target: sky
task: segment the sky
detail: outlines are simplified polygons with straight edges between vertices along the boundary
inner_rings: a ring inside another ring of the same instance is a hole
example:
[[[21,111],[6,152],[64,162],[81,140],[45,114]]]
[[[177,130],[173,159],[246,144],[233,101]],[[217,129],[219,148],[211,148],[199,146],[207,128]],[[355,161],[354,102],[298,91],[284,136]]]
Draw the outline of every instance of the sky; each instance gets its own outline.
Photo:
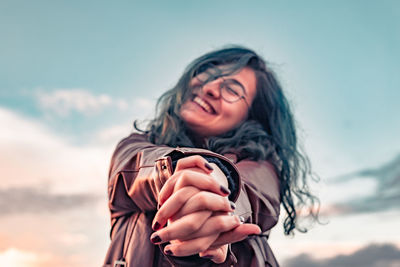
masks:
[[[312,184],[312,190],[321,200],[321,224],[315,224],[308,233],[287,237],[283,235],[282,219],[272,231],[270,244],[282,266],[398,266],[400,262],[400,210],[398,205],[400,198],[400,104],[400,77],[397,72],[400,68],[400,4],[397,0],[305,1],[140,1],[40,1],[0,0],[0,7],[0,182],[0,261],[7,266],[25,267],[50,266],[98,266],[102,264],[109,242],[109,214],[107,208],[107,173],[111,154],[117,142],[132,131],[132,123],[135,119],[144,120],[152,118],[157,98],[176,83],[188,63],[205,52],[232,44],[244,45],[255,50],[266,59],[277,74],[294,111],[301,141],[321,182]]]

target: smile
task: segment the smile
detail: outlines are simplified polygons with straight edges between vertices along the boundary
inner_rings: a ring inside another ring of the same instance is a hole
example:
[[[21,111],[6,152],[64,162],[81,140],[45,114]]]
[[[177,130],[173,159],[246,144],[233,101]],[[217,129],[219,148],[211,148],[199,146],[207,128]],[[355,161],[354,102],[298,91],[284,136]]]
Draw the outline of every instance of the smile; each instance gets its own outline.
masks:
[[[194,100],[193,98],[193,102],[194,102],[204,109],[206,112],[211,114],[215,113],[213,108],[207,103],[199,97],[198,96],[195,96]]]

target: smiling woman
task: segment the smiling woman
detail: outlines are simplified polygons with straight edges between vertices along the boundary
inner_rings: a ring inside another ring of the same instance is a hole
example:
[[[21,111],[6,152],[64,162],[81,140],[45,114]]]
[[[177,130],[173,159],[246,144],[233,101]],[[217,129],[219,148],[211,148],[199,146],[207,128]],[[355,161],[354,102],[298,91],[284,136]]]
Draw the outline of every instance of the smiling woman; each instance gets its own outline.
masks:
[[[293,117],[288,103],[274,74],[267,66],[264,60],[253,51],[242,47],[232,47],[211,52],[197,59],[190,64],[175,87],[163,94],[158,102],[158,114],[148,125],[146,130],[137,129],[142,133],[133,133],[119,143],[112,158],[109,176],[109,203],[112,224],[111,235],[112,240],[104,266],[212,266],[220,264],[240,266],[279,266],[267,242],[271,228],[278,222],[281,203],[286,213],[284,224],[285,233],[290,234],[296,229],[301,231],[296,214],[306,206],[312,218],[316,218],[314,204],[317,199],[308,192],[307,181],[311,177],[308,159],[299,152]]]
[[[180,112],[181,117],[191,131],[203,137],[214,136],[225,133],[241,123],[248,116],[248,106],[247,101],[252,102],[256,93],[256,80],[254,71],[249,68],[244,68],[238,72],[228,75],[219,77],[215,74],[213,78],[206,78],[203,72],[192,79],[190,86],[193,87],[193,96],[186,101],[182,106]]]

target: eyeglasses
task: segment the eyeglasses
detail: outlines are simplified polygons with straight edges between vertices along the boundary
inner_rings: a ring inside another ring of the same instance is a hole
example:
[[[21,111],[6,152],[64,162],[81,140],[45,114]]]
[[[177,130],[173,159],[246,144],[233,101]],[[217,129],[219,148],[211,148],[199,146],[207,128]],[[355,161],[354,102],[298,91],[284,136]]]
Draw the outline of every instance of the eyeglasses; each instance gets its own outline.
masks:
[[[193,90],[200,89],[204,93],[203,89],[205,85],[219,78],[223,79],[219,84],[219,93],[223,100],[229,103],[234,103],[243,99],[248,107],[249,108],[250,106],[245,96],[245,89],[241,83],[234,79],[226,79],[222,76],[216,76],[208,73],[204,72],[196,76],[196,79],[201,83],[193,86]]]

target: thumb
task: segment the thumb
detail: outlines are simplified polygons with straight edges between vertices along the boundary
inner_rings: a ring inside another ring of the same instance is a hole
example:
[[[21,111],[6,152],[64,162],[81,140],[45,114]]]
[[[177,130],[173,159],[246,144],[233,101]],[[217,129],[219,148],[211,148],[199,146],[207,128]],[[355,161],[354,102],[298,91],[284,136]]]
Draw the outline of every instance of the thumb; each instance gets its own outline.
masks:
[[[219,264],[225,262],[227,255],[228,245],[224,245],[214,249],[209,249],[203,252],[199,253],[199,256],[203,258],[207,258],[211,260],[215,263]]]

